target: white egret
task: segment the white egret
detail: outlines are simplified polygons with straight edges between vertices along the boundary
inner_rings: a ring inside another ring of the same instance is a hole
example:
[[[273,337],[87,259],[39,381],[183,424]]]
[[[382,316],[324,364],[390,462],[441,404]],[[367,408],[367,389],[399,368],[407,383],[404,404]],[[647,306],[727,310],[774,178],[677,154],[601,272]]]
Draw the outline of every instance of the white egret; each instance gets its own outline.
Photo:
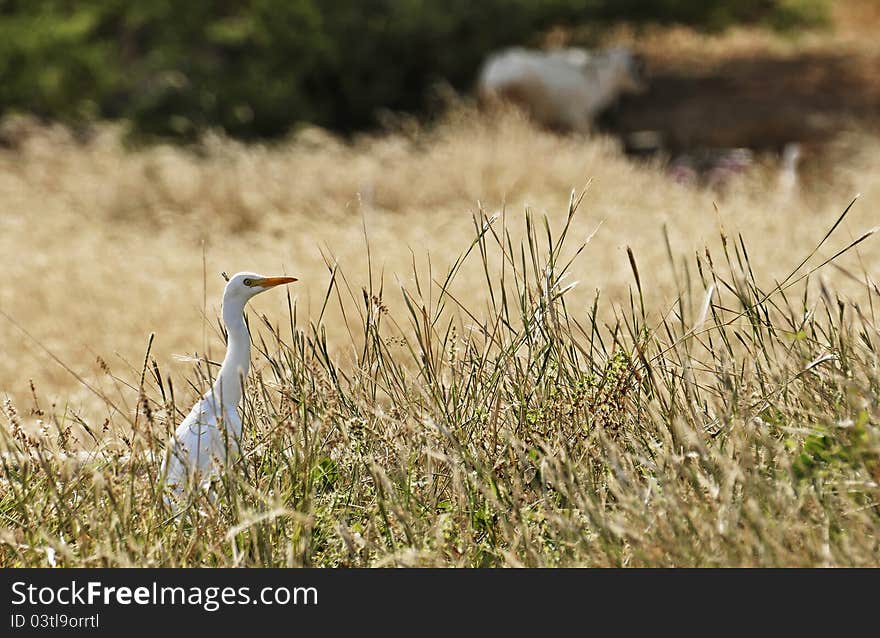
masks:
[[[294,277],[265,277],[254,273],[242,272],[231,277],[225,287],[222,304],[222,318],[227,331],[227,352],[213,386],[198,400],[188,415],[178,427],[166,453],[161,475],[165,477],[166,486],[179,496],[191,485],[208,483],[216,474],[216,462],[226,466],[238,454],[242,428],[242,422],[237,410],[243,394],[243,383],[248,373],[250,361],[250,337],[243,315],[245,305],[254,296],[276,286],[297,281]]]

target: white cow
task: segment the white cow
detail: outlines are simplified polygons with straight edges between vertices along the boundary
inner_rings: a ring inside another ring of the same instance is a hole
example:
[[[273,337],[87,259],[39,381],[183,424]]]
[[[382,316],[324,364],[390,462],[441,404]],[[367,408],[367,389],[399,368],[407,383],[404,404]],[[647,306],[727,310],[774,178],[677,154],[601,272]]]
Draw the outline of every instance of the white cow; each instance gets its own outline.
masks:
[[[588,132],[598,114],[617,100],[622,94],[639,92],[644,89],[640,58],[627,49],[615,48],[594,52],[575,48],[544,52],[519,48],[512,48],[491,55],[484,64],[479,75],[477,90],[480,101],[484,103],[500,99],[513,102],[524,108],[541,124],[558,129]]]

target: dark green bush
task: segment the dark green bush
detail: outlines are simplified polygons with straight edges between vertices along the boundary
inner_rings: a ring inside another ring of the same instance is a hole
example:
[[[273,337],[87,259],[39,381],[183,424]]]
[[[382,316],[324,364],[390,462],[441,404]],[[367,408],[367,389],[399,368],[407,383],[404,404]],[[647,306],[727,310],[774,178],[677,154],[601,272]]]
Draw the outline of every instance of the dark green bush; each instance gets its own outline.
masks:
[[[429,88],[442,78],[460,91],[468,89],[485,54],[499,47],[528,42],[549,26],[626,19],[640,21],[660,19],[700,24],[713,28],[741,21],[768,21],[787,26],[805,17],[815,19],[818,0],[457,0],[71,0],[0,0],[0,108],[30,111],[46,117],[69,120],[92,117],[129,118],[138,134],[188,137],[207,127],[218,127],[237,137],[269,137],[282,134],[298,122],[309,122],[347,132],[372,125],[378,109],[417,111],[424,107]]]

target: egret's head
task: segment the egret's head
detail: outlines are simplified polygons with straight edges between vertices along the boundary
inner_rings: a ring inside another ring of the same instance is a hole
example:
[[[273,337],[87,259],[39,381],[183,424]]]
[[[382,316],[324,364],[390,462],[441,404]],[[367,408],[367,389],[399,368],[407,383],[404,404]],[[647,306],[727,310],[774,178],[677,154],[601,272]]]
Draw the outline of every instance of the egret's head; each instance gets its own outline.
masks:
[[[269,277],[249,272],[241,272],[230,277],[224,291],[224,301],[235,299],[245,302],[254,296],[260,293],[279,285],[295,282],[297,278],[283,276]]]

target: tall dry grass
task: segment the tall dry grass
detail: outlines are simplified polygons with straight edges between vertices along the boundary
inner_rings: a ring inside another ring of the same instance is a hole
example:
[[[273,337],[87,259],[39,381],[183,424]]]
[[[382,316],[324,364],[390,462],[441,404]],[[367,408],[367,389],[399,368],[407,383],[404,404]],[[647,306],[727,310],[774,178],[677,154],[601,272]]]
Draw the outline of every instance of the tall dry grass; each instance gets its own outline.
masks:
[[[105,372],[127,380],[138,364],[149,333],[156,332],[153,354],[182,386],[191,366],[176,362],[171,355],[204,352],[220,357],[223,346],[214,327],[222,285],[221,271],[250,270],[296,274],[301,280],[294,293],[305,316],[313,316],[321,306],[329,275],[326,261],[341,263],[358,287],[367,282],[367,242],[373,259],[373,277],[406,278],[414,260],[421,272],[446,268],[469,240],[474,211],[519,213],[527,208],[558,223],[564,213],[569,192],[590,184],[581,215],[573,222],[572,235],[583,237],[599,229],[573,276],[581,282],[573,298],[583,311],[598,288],[609,298],[622,299],[630,283],[625,247],[631,246],[646,274],[644,291],[651,302],[667,299],[674,288],[666,260],[664,226],[675,256],[687,256],[714,242],[720,228],[743,231],[752,247],[756,267],[768,277],[779,277],[854,193],[862,192],[864,203],[854,209],[844,231],[870,226],[880,183],[872,169],[877,140],[847,146],[806,184],[804,198],[775,197],[773,167],[755,170],[723,194],[674,184],[655,166],[634,164],[623,157],[611,139],[562,138],[536,129],[514,116],[487,122],[465,108],[431,131],[416,129],[345,144],[314,131],[272,147],[248,147],[212,138],[197,152],[161,147],[128,153],[109,129],[82,147],[58,129],[29,136],[19,149],[0,151],[0,308],[31,335],[31,339],[5,317],[0,323],[0,388],[20,404],[27,405],[30,379],[52,402],[96,419],[102,408],[76,378],[48,355],[46,349],[81,377],[132,405],[131,392]],[[483,304],[478,287],[484,276],[475,267],[462,272],[456,282],[463,302]],[[272,316],[283,308],[279,299],[260,299],[255,308]],[[878,252],[869,245],[861,253],[870,273]],[[341,316],[327,322],[333,336],[344,335]],[[833,276],[834,285],[846,285],[846,277]],[[388,299],[393,308],[401,308],[400,299]]]
[[[878,565],[880,457],[876,303],[877,241],[865,231],[876,224],[878,138],[851,133],[806,166],[801,191],[793,197],[777,190],[774,158],[767,158],[721,193],[673,183],[658,164],[630,162],[611,139],[560,137],[535,129],[512,114],[491,120],[462,107],[430,130],[402,123],[398,131],[345,144],[317,130],[262,148],[211,137],[194,150],[159,147],[128,152],[110,127],[83,144],[61,129],[36,129],[0,156],[0,565]],[[202,388],[209,364],[177,359],[175,353],[221,358],[224,344],[216,322],[223,270],[297,274],[290,298],[265,294],[248,312],[256,349],[244,415],[243,457],[208,497],[197,494],[182,512],[171,511],[162,499],[158,460],[168,436]],[[876,51],[874,2],[834,2],[835,30],[787,39],[748,29],[710,37],[674,29],[640,33],[638,46],[654,58],[715,60],[758,50],[781,54],[818,50]],[[589,184],[576,213],[569,198]],[[855,192],[862,198],[840,217]]]
[[[719,247],[680,262],[668,251],[676,292],[659,314],[643,295],[649,275],[631,250],[626,250],[631,286],[627,304],[612,304],[609,323],[602,319],[600,294],[585,310],[573,298],[575,274],[593,239],[576,233],[580,198],[572,197],[560,222],[527,213],[521,239],[508,215],[475,214],[470,239],[451,266],[424,274],[414,263],[409,278],[387,283],[370,257],[365,287],[333,261],[324,299],[350,319],[346,343],[330,345],[324,311],[304,316],[290,298],[286,314],[273,319],[250,316],[259,365],[243,408],[245,428],[241,459],[206,492],[192,493],[182,508],[165,504],[158,458],[180,415],[179,393],[147,349],[141,368],[130,376],[140,398],[132,414],[120,409],[114,397],[104,399],[113,416],[102,429],[82,423],[96,448],[83,455],[68,415],[34,405],[40,428],[30,432],[12,401],[5,402],[0,440],[0,563],[7,565],[367,565],[550,566],[877,565],[879,459],[876,288],[867,276],[856,301],[841,298],[823,282],[814,295],[807,281],[872,238],[873,229],[840,243],[852,206],[836,217],[780,279],[767,278],[756,267],[743,235],[721,231]],[[480,284],[465,277],[466,298],[457,279],[470,266],[484,276]],[[405,309],[392,311],[385,299],[402,297]]]
[[[110,129],[81,147],[60,130],[42,131],[0,155],[0,348],[0,387],[4,393],[0,449],[0,565],[770,565],[876,565],[877,559],[878,418],[876,244],[870,235],[880,184],[873,170],[877,139],[841,140],[795,196],[778,192],[771,158],[720,193],[673,183],[658,164],[630,162],[610,139],[563,138],[536,129],[512,114],[489,121],[464,108],[430,131],[404,125],[395,133],[345,144],[313,130],[273,147],[247,147],[212,138],[194,152],[162,147],[126,153]],[[174,353],[223,356],[216,320],[223,272],[241,269],[299,276],[290,298],[266,295],[248,312],[256,349],[245,414],[244,456],[208,497],[198,494],[182,513],[163,502],[158,465],[167,437],[204,385],[207,364],[176,360]],[[863,197],[840,216],[855,191]],[[578,207],[569,198],[588,185]]]

